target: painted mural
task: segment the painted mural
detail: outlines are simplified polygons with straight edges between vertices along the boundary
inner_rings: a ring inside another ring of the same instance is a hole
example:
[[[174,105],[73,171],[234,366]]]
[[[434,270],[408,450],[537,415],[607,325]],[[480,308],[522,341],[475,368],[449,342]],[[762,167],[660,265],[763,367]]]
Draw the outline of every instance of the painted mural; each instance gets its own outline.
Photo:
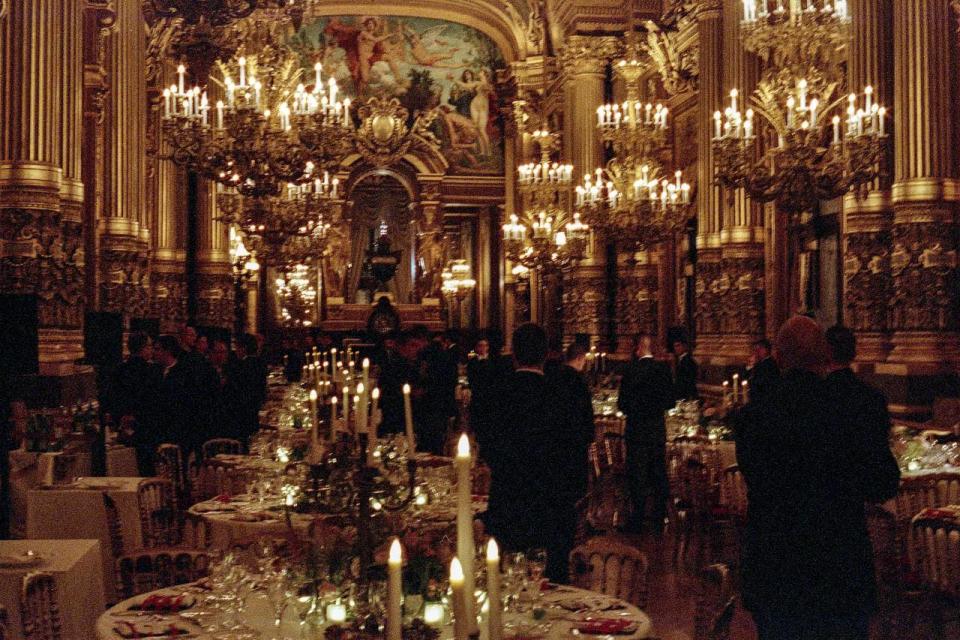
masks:
[[[433,126],[453,171],[461,173],[503,173],[502,131],[494,88],[495,72],[505,65],[495,43],[481,32],[461,24],[421,17],[373,16],[328,16],[305,23],[292,39],[291,44],[301,56],[304,69],[311,71],[315,62],[322,61],[325,77],[333,75],[344,91],[356,100],[371,97],[396,97],[412,113],[438,106],[440,114]]]

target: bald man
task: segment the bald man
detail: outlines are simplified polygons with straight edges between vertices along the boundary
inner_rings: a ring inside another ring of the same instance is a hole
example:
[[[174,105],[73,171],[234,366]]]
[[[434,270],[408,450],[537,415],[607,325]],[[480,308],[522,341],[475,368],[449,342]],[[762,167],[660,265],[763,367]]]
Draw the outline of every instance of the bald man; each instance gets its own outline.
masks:
[[[742,600],[754,617],[760,640],[867,640],[870,615],[875,605],[875,584],[870,541],[867,532],[863,505],[866,500],[882,500],[895,494],[896,482],[888,468],[859,462],[879,456],[864,449],[878,446],[876,438],[864,438],[846,428],[841,399],[823,378],[829,362],[829,349],[822,328],[809,318],[796,316],[784,324],[776,340],[775,355],[783,377],[776,390],[758,402],[749,404],[739,417],[736,431],[738,464],[747,484],[749,503],[742,552]]]

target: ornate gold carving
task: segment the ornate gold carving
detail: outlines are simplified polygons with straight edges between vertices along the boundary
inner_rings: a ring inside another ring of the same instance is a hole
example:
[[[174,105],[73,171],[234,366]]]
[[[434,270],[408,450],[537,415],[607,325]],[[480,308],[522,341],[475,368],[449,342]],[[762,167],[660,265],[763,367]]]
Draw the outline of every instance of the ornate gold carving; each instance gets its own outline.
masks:
[[[890,301],[891,317],[891,329],[898,331],[957,331],[960,327],[960,278],[958,278],[956,228],[950,224],[925,222],[895,224],[892,233],[892,250],[890,262],[893,291]]]
[[[151,316],[159,318],[169,324],[178,324],[187,321],[187,286],[185,276],[182,272],[184,265],[179,265],[179,272],[169,272],[154,271],[151,275],[152,294],[151,301]]]
[[[737,335],[762,335],[764,331],[764,267],[762,257],[749,258],[723,258],[719,261],[699,262],[697,266],[696,287],[696,307],[695,316],[698,335],[720,334]]]
[[[405,155],[409,153],[437,154],[441,144],[429,128],[439,113],[434,109],[413,114],[413,122],[409,123],[409,113],[396,98],[387,99],[372,98],[358,109],[362,122],[355,136],[355,144],[357,151],[366,162],[375,167],[386,167],[396,164]]]
[[[544,18],[545,14],[545,0],[500,0],[499,5],[510,18],[516,28],[524,34],[526,41],[528,55],[542,52],[546,38],[546,30]],[[526,10],[526,16],[522,15],[520,9],[521,4]]]
[[[101,237],[102,246],[99,255],[101,276],[100,281],[100,306],[102,310],[120,313],[133,317],[144,317],[148,315],[149,307],[149,259],[146,249],[125,238],[114,238],[110,236]]]
[[[234,320],[234,288],[231,274],[198,274],[197,279],[198,291],[197,298],[197,323],[201,325],[232,328]]]
[[[608,61],[618,55],[622,48],[621,44],[618,39],[611,36],[570,36],[559,57],[560,67],[566,75],[591,74],[603,74]]]
[[[699,71],[699,48],[695,45],[680,47],[680,37],[681,29],[689,29],[691,18],[685,16],[679,19],[676,28],[665,28],[652,21],[646,21],[647,38],[643,48],[650,57],[661,78],[665,90],[672,95],[697,91]]]
[[[890,259],[891,232],[882,230],[847,234],[843,265],[845,283],[844,288],[844,323],[855,331],[876,333],[886,331],[889,323],[889,305],[891,290]]]
[[[601,335],[603,331],[603,321],[606,316],[606,280],[602,277],[572,277],[564,279],[563,296],[563,315],[564,333],[568,334],[583,333],[591,335]]]
[[[634,336],[642,332],[656,335],[658,331],[658,315],[659,311],[658,296],[659,279],[655,269],[653,273],[628,273],[618,278],[618,288],[616,302],[616,314],[615,318],[618,336],[625,337]]]

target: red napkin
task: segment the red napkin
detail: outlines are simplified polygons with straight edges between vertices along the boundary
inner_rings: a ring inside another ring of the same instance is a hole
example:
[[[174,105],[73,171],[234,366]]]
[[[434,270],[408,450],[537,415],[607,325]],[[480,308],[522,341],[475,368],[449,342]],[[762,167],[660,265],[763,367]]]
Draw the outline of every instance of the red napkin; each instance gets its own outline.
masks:
[[[606,635],[632,633],[635,629],[636,625],[633,621],[621,618],[587,618],[585,621],[576,625],[576,629],[581,633],[592,635]]]
[[[188,599],[183,595],[174,596],[170,595],[153,594],[147,597],[139,603],[130,607],[131,610],[166,612],[178,612],[190,608],[194,603],[192,598]]]
[[[233,497],[229,494],[224,493],[217,496],[214,499],[219,502],[224,503],[230,503]]]

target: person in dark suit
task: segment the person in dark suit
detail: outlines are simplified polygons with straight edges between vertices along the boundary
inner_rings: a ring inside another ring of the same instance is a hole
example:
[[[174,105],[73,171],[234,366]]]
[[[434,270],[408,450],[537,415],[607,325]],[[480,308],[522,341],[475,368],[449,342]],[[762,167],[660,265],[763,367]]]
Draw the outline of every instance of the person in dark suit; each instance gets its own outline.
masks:
[[[673,341],[673,350],[676,357],[675,386],[676,391],[675,400],[694,400],[699,398],[697,386],[698,366],[689,349],[689,345],[684,338]]]
[[[178,339],[171,335],[163,335],[158,338],[154,351],[154,359],[161,369],[161,377],[154,410],[157,417],[157,444],[168,442],[179,445],[185,460],[189,458],[190,453],[197,452],[201,444],[193,427],[197,401],[192,370],[180,360],[181,353]]]
[[[577,503],[587,495],[589,470],[588,449],[595,436],[594,418],[591,391],[582,373],[586,360],[587,349],[583,344],[571,343],[565,352],[563,363],[558,366],[547,376],[561,404],[559,413],[560,423],[556,438],[561,456],[562,479],[564,484],[562,497],[564,513],[561,521],[566,556],[572,550],[576,532],[577,516]]]
[[[828,361],[828,348],[822,329],[811,318],[796,316],[784,324],[777,338],[775,354],[783,374],[777,390],[755,403],[748,404],[738,416],[736,426],[737,460],[748,489],[748,512],[741,553],[743,603],[755,620],[760,640],[867,640],[869,616],[875,601],[874,569],[863,509],[864,500],[883,500],[896,494],[898,476],[897,467],[873,462],[890,454],[866,449],[887,449],[876,435],[866,439],[849,427],[849,409],[840,405],[844,400],[821,375]]]
[[[642,334],[637,337],[633,360],[627,368],[622,379],[618,399],[618,408],[626,415],[627,421],[625,435],[628,474],[631,480],[630,490],[634,505],[634,513],[629,528],[637,531],[641,528],[645,514],[646,495],[650,494],[650,514],[654,532],[659,533],[663,529],[669,492],[666,468],[666,432],[664,412],[674,405],[674,387],[668,365],[654,358],[652,335]]]
[[[157,429],[157,398],[162,376],[160,367],[153,363],[153,347],[150,337],[142,332],[132,332],[128,338],[128,359],[115,371],[110,396],[112,401],[109,410],[125,438],[129,438],[135,449],[139,474],[145,477],[154,476],[154,456],[156,448],[159,443]]]
[[[258,354],[258,342],[253,334],[242,334],[237,340],[236,348],[238,359],[235,370],[236,377],[234,382],[237,398],[234,404],[237,412],[235,437],[244,442],[259,429],[259,412],[266,397],[266,389],[267,367]]]
[[[775,388],[780,378],[780,373],[778,365],[772,356],[772,345],[767,339],[761,339],[753,342],[751,356],[753,364],[747,377],[749,385],[749,402],[759,402]]]
[[[547,350],[547,337],[541,326],[529,323],[517,328],[513,335],[513,350],[517,368],[503,379],[497,392],[500,400],[488,425],[490,432],[482,449],[484,458],[491,470],[491,483],[486,523],[488,530],[507,551],[526,551],[532,548],[545,548],[548,554],[547,577],[555,581],[567,581],[567,559],[565,555],[562,465],[563,461],[557,437],[562,423],[562,407],[553,388],[542,373]]]
[[[471,430],[476,433],[484,430],[482,425],[489,417],[491,409],[496,400],[494,390],[501,377],[506,371],[500,367],[499,354],[493,352],[489,339],[484,335],[477,340],[474,349],[474,356],[470,358],[467,364],[467,376],[470,392],[469,420]]]
[[[380,365],[381,369],[378,384],[381,394],[380,405],[382,420],[379,429],[380,434],[404,433],[405,429],[404,403],[402,390],[404,384],[410,384],[412,390],[422,391],[422,385],[418,379],[417,363],[419,356],[419,343],[411,331],[405,331],[395,336],[395,348],[391,348],[388,341],[384,341],[385,350]],[[411,395],[411,405],[415,404],[413,395]]]

